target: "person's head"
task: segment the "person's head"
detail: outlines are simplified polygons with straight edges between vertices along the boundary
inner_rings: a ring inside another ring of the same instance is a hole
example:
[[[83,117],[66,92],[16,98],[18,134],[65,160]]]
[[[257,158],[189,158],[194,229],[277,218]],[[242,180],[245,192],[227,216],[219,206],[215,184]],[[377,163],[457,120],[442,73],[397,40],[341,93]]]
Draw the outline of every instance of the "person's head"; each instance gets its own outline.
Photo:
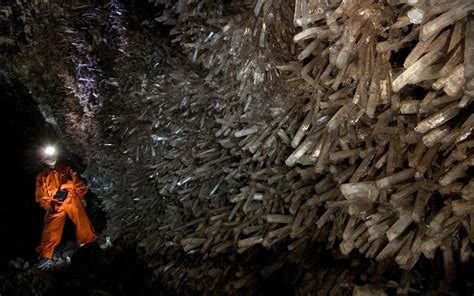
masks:
[[[55,166],[58,159],[57,151],[55,147],[53,146],[47,146],[43,148],[41,152],[42,156],[41,160],[46,164],[51,167]]]

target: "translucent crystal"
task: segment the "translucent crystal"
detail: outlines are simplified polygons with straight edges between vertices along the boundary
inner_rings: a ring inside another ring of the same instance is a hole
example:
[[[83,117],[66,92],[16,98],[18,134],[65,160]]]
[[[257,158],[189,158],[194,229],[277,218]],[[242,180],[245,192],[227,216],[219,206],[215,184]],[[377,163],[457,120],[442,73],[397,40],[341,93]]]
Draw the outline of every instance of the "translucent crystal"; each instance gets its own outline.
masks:
[[[368,228],[369,240],[369,241],[373,241],[380,237],[385,235],[387,230],[389,229],[392,224],[396,221],[395,217],[388,219],[381,222],[373,225]]]
[[[415,114],[418,112],[420,101],[416,100],[408,100],[400,102],[400,112],[403,114]]]
[[[320,43],[318,39],[314,39],[310,44],[306,46],[302,52],[297,56],[298,60],[303,60],[308,57],[310,56]]]
[[[369,165],[375,156],[375,152],[372,148],[371,150],[366,156],[360,164],[350,179],[350,182],[357,182],[364,176],[368,173],[368,169]]]
[[[429,39],[425,41],[419,41],[416,46],[412,50],[405,60],[404,63],[404,67],[407,68],[414,64],[417,60],[418,61],[421,56],[429,50],[430,50],[430,46],[432,45],[433,41],[436,36],[434,36]]]
[[[417,173],[416,171],[415,177],[417,178],[421,178],[428,170],[431,166],[434,159],[439,149],[439,145],[435,145],[431,147],[427,150],[427,151],[423,156],[420,162],[416,168]]]
[[[256,133],[257,132],[261,129],[257,126],[253,126],[235,132],[234,135],[236,137],[241,137]]]
[[[409,154],[408,156],[409,166],[412,167],[412,168],[417,166],[426,148],[422,141],[420,139],[417,144],[413,153]]]
[[[462,190],[462,195],[463,199],[472,200],[474,200],[474,180],[471,180]]]
[[[415,126],[415,131],[422,133],[424,133],[434,128],[439,126],[444,123],[456,116],[459,112],[460,108],[458,106],[457,102],[456,102],[449,105],[438,112],[423,120]]]
[[[442,88],[447,84],[449,76],[456,71],[459,71],[455,68],[459,68],[463,65],[461,64],[460,64],[462,60],[462,48],[460,44],[457,45],[450,53],[450,57],[449,59],[439,72],[441,77],[431,85],[436,90],[438,90]]]
[[[377,43],[376,51],[380,53],[392,51],[396,51],[402,48],[409,46],[410,42],[411,42],[417,38],[419,34],[419,27],[418,27],[414,29],[400,41],[395,40],[389,41],[384,41]]]
[[[288,226],[284,226],[275,230],[270,231],[267,233],[267,237],[269,238],[273,238],[278,237],[289,235],[291,231],[291,225],[286,225]]]
[[[393,194],[392,195],[390,199],[390,203],[395,206],[395,207],[400,205],[401,204],[403,205],[405,199],[424,187],[428,184],[428,182],[424,180],[423,180],[416,182],[397,192]]]
[[[409,17],[405,15],[399,17],[395,23],[391,25],[391,28],[394,29],[399,29],[411,24]]]
[[[348,158],[352,157],[357,156],[360,154],[360,149],[352,149],[348,150],[344,150],[331,153],[329,157],[331,162],[337,162],[342,160]]]
[[[452,211],[453,211],[455,215],[462,216],[464,216],[468,214],[474,213],[474,201],[472,200],[468,201],[462,200],[457,200],[452,202]]]
[[[311,112],[308,112],[298,130],[291,143],[291,145],[293,148],[297,148],[306,131],[307,131],[310,125],[313,118],[313,112],[309,111]]]
[[[338,209],[339,208],[333,207],[335,208],[330,208],[325,211],[323,215],[319,218],[317,222],[316,221],[317,228],[322,228],[329,220]]]
[[[257,236],[244,239],[238,241],[237,244],[239,248],[244,248],[252,246],[256,244],[259,244],[263,242],[263,236],[261,235]]]
[[[399,137],[394,135],[395,134],[391,134],[390,137],[390,142],[389,149],[387,153],[386,169],[386,173],[388,174],[392,174],[399,165],[398,163],[399,157]]]
[[[422,251],[426,258],[431,259],[433,259],[435,250],[438,248],[446,237],[452,234],[452,232],[459,223],[455,224],[457,225],[453,225],[445,229],[438,234],[434,237],[430,239],[427,240],[421,244],[420,249]]]
[[[440,209],[432,219],[429,224],[430,230],[429,228],[428,234],[431,236],[438,233],[442,229],[448,218],[452,212],[452,205],[448,203],[444,207]]]
[[[317,34],[321,34],[322,29],[319,27],[313,27],[306,29],[301,32],[297,34],[293,37],[293,42],[297,42],[308,39],[315,38],[319,35]]]
[[[258,0],[255,6],[254,11],[254,15],[257,16],[258,16],[263,5],[265,1],[266,0]]]
[[[440,142],[445,136],[449,134],[450,130],[448,126],[444,126],[433,129],[425,135],[422,137],[424,144],[428,147],[432,147],[436,144]]]
[[[387,240],[386,236],[381,236],[371,244],[371,245],[366,253],[366,258],[374,258],[381,248],[386,244]]]
[[[467,237],[463,239],[461,246],[460,255],[460,259],[461,263],[466,264],[469,262],[469,259],[471,255],[472,249],[469,242],[469,238]]]
[[[327,126],[330,130],[334,130],[335,129],[342,124],[348,115],[352,111],[356,108],[356,104],[348,103],[350,104],[346,104],[336,112],[332,118],[328,121]]]
[[[474,15],[470,14],[467,21],[465,34],[464,41],[465,39],[464,50],[464,67],[465,65],[464,77],[467,79],[474,79]]]
[[[312,135],[307,137],[291,155],[287,158],[285,162],[288,166],[292,166],[307,152],[314,147],[315,144],[318,139],[319,135]]]
[[[397,264],[401,266],[406,264],[409,262],[408,261],[413,254],[411,250],[411,248],[413,241],[415,237],[415,232],[413,232],[413,234],[407,241],[401,249],[400,251],[394,259]]]
[[[421,189],[418,193],[416,198],[415,201],[411,215],[412,215],[412,219],[417,223],[419,223],[424,216],[425,214],[425,207],[428,201],[431,196],[431,193],[425,190]]]
[[[470,11],[474,9],[474,3],[469,1],[465,2],[461,1],[461,2],[451,9],[443,14],[432,20],[423,25],[420,34],[420,39],[424,41],[435,35],[452,23],[465,17]]]
[[[470,166],[474,166],[474,156],[471,156],[465,160],[455,166],[450,170],[443,176],[441,177],[439,182],[442,186],[446,186],[452,183],[459,178],[464,176],[466,171]]]
[[[389,241],[391,241],[399,236],[412,222],[411,212],[407,210],[407,212],[400,216],[398,220],[393,224],[387,232],[386,234]]]
[[[415,8],[408,11],[407,15],[409,18],[411,23],[414,24],[421,24],[423,20],[425,13],[426,12],[418,8]]]
[[[420,113],[426,113],[425,109],[426,110],[427,110],[429,105],[430,105],[434,98],[436,97],[437,93],[433,91],[429,91],[431,92],[428,92],[420,103],[419,109],[420,107]]]
[[[385,247],[376,257],[376,261],[380,262],[392,257],[394,257],[396,253],[397,253],[410,237],[412,234],[410,233],[404,236],[395,238],[395,239],[388,243]]]
[[[348,200],[360,198],[367,198],[368,200],[375,201],[379,194],[379,189],[376,187],[374,182],[360,182],[358,183],[350,183],[342,184],[340,187],[341,192],[344,196]]]
[[[443,56],[443,50],[446,44],[449,33],[448,31],[445,31],[441,34],[431,43],[429,52],[419,59],[409,67],[392,82],[392,91],[396,92],[400,91],[405,85],[416,79],[416,76],[425,68],[429,66],[435,62]]]
[[[325,170],[329,157],[329,153],[337,135],[337,130],[335,130],[329,129],[326,134],[324,142],[321,149],[321,152],[318,158],[315,169],[317,173],[321,173]]]
[[[448,96],[455,97],[460,94],[462,86],[463,86],[465,82],[464,73],[464,65],[455,68],[448,78],[446,84],[443,89],[444,91]]]
[[[460,130],[459,135],[456,139],[456,143],[458,143],[465,140],[466,139],[471,135],[474,129],[474,113],[470,115],[462,125]]]
[[[407,169],[398,173],[392,175],[378,180],[376,182],[376,186],[380,189],[386,188],[392,186],[397,183],[404,181],[413,177],[415,173],[415,169],[411,168],[412,169]]]

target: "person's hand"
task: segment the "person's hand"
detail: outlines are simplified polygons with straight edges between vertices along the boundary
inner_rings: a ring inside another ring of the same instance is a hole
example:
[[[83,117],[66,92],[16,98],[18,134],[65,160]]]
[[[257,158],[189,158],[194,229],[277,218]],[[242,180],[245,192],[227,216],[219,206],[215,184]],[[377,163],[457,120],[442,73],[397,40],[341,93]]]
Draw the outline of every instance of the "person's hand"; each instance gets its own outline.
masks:
[[[87,207],[87,202],[84,198],[81,200],[83,207]]]

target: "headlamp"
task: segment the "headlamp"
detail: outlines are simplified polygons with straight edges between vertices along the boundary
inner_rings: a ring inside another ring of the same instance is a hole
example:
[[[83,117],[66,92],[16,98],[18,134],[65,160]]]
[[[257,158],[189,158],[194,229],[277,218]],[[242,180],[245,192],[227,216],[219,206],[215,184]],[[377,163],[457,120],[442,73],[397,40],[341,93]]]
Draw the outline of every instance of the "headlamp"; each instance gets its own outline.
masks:
[[[43,151],[44,155],[48,157],[51,157],[56,155],[56,151],[55,147],[51,146],[48,146],[43,149]]]

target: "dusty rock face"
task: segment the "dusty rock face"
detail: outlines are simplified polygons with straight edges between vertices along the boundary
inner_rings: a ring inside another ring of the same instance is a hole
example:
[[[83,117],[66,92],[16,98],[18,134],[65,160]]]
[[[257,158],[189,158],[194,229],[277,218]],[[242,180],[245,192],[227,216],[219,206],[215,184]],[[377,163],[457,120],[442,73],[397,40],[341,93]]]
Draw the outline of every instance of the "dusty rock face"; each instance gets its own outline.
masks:
[[[107,226],[100,236],[134,242],[157,277],[178,292],[243,293],[263,293],[264,288],[287,286],[287,292],[349,294],[354,290],[354,294],[395,290],[400,294],[440,289],[430,281],[445,274],[448,283],[464,282],[459,272],[472,261],[472,146],[471,41],[472,21],[468,12],[474,9],[471,2],[408,5],[334,1],[258,1],[253,2],[189,1],[156,1],[156,16],[145,13],[153,7],[108,0],[101,5],[18,3],[10,9],[26,16],[5,35],[1,45],[9,48],[11,74],[21,76],[37,101],[46,121],[61,133],[65,147],[81,156],[88,166],[83,173],[107,214]],[[428,275],[422,271],[431,264],[438,270]],[[55,17],[53,24],[45,17],[46,9]],[[326,261],[319,258],[330,254],[336,258]],[[471,289],[469,281],[461,289]],[[170,34],[157,33],[168,28]],[[4,22],[12,18],[6,12]]]

